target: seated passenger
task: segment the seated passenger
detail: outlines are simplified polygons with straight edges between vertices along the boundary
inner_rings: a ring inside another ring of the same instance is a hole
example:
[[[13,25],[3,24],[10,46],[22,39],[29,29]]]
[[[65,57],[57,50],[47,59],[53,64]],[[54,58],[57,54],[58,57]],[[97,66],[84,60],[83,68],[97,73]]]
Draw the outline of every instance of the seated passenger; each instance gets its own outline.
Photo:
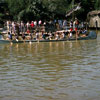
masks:
[[[55,36],[55,40],[59,40],[60,38],[59,33],[56,33]]]
[[[18,41],[19,37],[18,34],[15,34],[15,39],[18,43],[19,39]]]
[[[72,38],[72,34],[73,30],[72,27],[69,31],[68,36],[69,39]]]
[[[6,40],[12,40],[12,35],[9,31],[6,38]]]
[[[48,33],[49,36],[49,40],[53,39],[51,38],[53,37],[51,32]]]
[[[62,39],[65,39],[66,37],[65,33],[63,31],[62,33]]]
[[[36,40],[39,40],[39,31],[37,31],[36,34]]]
[[[12,35],[13,34],[9,33],[9,39],[12,40]]]
[[[46,37],[45,33],[43,33],[42,31],[42,37],[45,41]]]
[[[25,40],[25,35],[26,34],[22,33],[22,39]]]
[[[82,30],[82,37],[86,37],[87,31],[85,28]]]

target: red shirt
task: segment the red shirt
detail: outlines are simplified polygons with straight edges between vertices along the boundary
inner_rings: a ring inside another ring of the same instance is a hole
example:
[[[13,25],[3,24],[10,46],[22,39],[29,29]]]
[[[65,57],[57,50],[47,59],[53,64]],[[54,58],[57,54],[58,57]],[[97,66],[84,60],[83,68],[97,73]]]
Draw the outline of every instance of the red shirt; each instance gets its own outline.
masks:
[[[30,32],[30,30],[27,30],[28,35]]]
[[[77,31],[77,28],[75,28],[75,31]]]
[[[33,28],[34,27],[34,23],[32,22],[30,26]]]

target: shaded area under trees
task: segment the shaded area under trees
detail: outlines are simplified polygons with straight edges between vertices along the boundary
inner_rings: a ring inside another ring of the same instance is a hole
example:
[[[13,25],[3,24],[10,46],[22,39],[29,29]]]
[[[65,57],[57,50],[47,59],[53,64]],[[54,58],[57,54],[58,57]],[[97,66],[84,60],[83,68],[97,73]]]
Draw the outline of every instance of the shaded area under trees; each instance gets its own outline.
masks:
[[[81,3],[81,8],[77,13],[77,10],[74,14],[77,18],[81,20],[85,20],[87,16],[87,13],[93,10],[100,10],[100,0],[0,0],[0,22],[5,19],[6,21],[6,19],[15,20],[21,20],[26,21],[37,20],[41,19],[42,20],[59,19],[64,19],[67,11],[68,11],[75,5],[79,3]]]

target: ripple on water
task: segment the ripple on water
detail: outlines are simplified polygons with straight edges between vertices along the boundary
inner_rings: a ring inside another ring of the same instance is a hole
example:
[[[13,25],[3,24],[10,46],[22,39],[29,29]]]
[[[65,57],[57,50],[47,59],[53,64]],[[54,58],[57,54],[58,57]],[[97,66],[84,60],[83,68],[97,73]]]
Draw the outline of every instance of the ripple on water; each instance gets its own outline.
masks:
[[[66,100],[66,98],[69,100],[99,100],[100,96],[100,66],[99,57],[100,59],[100,39],[96,40],[84,41],[63,42],[56,43],[32,43],[31,45],[27,44],[15,44],[11,45],[7,44],[3,45],[0,45],[0,52],[1,50],[0,57],[0,100]]]

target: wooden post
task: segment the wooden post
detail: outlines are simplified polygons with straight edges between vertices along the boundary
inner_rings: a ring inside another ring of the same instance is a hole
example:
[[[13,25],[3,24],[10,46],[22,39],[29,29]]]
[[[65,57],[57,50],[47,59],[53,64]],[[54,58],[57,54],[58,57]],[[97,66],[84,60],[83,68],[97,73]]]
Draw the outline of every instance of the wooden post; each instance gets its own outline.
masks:
[[[97,32],[98,27],[98,23],[97,18],[95,22],[96,30]]]

